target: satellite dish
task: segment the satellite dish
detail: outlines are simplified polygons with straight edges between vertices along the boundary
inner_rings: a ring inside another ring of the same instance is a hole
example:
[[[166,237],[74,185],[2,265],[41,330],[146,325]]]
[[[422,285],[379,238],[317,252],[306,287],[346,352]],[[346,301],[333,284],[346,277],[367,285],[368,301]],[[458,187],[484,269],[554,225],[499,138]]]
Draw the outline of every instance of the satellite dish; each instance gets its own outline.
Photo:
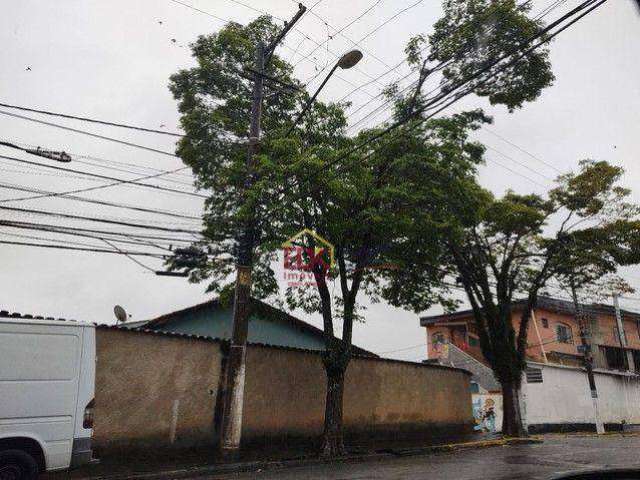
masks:
[[[126,321],[128,317],[128,316],[124,308],[117,304],[114,308],[114,313],[116,318],[118,322],[122,323]]]

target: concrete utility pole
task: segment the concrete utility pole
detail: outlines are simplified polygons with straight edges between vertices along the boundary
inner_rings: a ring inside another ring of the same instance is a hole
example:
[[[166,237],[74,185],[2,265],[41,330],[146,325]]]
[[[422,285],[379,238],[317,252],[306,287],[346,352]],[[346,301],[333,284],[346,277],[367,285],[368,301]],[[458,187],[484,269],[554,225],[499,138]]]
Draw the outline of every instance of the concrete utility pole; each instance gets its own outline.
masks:
[[[619,304],[619,295],[614,292],[613,298],[616,320],[618,335],[618,337],[625,359],[627,370],[631,371],[635,371],[635,366],[632,351],[627,349],[627,342],[626,333],[624,329],[623,321],[621,312]]]
[[[596,429],[598,434],[604,434],[604,426],[600,418],[598,404],[598,395],[593,372],[593,358],[588,334],[585,323],[586,318],[581,305],[578,300],[576,289],[572,280],[571,289],[575,310],[575,314],[579,327],[580,335],[584,358],[584,365],[586,370],[593,404]]]
[[[227,458],[235,458],[239,452],[241,436],[247,335],[248,335],[248,322],[251,311],[251,293],[253,257],[256,231],[255,218],[252,214],[246,221],[237,239],[237,269],[234,300],[232,337],[227,362],[221,430],[221,454]],[[256,48],[250,126],[247,159],[247,170],[244,186],[245,192],[254,185],[255,156],[259,150],[261,127],[260,127],[265,73],[265,69],[276,47],[307,9],[299,3],[299,10],[293,18],[270,45],[258,44]]]

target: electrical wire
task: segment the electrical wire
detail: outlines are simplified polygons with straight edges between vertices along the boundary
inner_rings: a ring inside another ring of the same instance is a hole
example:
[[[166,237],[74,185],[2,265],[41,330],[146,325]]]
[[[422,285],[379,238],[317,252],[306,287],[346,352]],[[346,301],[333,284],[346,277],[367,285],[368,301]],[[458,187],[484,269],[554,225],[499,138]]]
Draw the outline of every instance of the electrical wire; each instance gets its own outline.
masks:
[[[19,229],[41,231],[73,236],[85,236],[85,234],[108,235],[110,239],[125,243],[130,243],[117,237],[123,237],[130,240],[141,239],[165,242],[170,246],[176,243],[193,243],[193,239],[156,235],[152,235],[135,232],[115,231],[75,227],[42,223],[16,221],[0,220],[0,226],[4,226]],[[92,237],[100,239],[103,237]]]
[[[368,139],[356,145],[329,162],[321,169],[314,171],[301,181],[309,181],[327,168],[337,164],[347,157],[387,135],[434,106],[436,102],[442,100],[441,104],[456,91],[476,78],[488,72],[501,62],[517,54],[518,56],[499,66],[500,71],[505,69],[540,46],[547,43],[557,35],[606,2],[607,0],[588,0],[542,29],[525,43],[509,53],[503,55],[496,60],[485,66],[453,87],[449,87],[445,93],[436,97],[433,101],[418,109],[410,115],[397,121]],[[481,85],[477,84],[464,91],[462,95],[457,95],[434,112],[418,120],[412,130],[470,93]],[[581,12],[584,8],[588,9],[547,37],[547,33],[564,21]],[[374,148],[363,159],[369,158],[378,149]],[[541,41],[532,46],[528,46],[540,37],[543,37]],[[492,72],[493,76],[498,72]],[[521,49],[528,47],[524,51]]]
[[[491,68],[503,60],[517,53],[517,51],[504,55],[495,62],[483,68],[470,78],[465,80],[452,88],[448,88],[445,96],[439,95],[435,100],[443,97],[443,100],[435,104],[435,108],[444,103],[444,105],[437,110],[426,117],[420,119],[411,129],[415,128],[445,109],[465,96],[473,92],[479,85],[476,85],[457,95],[453,96],[452,100],[447,102],[447,96],[451,96],[453,92],[468,83],[476,77],[481,75],[486,72],[488,77],[506,69],[508,67],[537,48],[547,43],[560,33],[603,4],[608,0],[587,0],[570,12],[555,21],[542,30],[521,47],[522,48],[538,38],[545,37],[539,42],[531,46],[524,51],[519,53],[517,57],[500,66],[498,72],[491,72]],[[379,134],[373,137],[382,136],[406,123],[412,118],[424,111],[434,108],[433,102],[418,110],[408,118],[400,120],[396,122]],[[588,9],[548,36],[544,37],[551,29],[575,15],[585,8],[589,8]],[[486,80],[480,83],[480,85],[486,82]],[[372,154],[370,153],[366,158]]]
[[[382,104],[371,111],[359,120],[356,125],[351,125],[348,130],[352,130],[355,126],[374,114],[377,116],[376,112],[380,113],[380,109],[386,110],[392,106],[391,104],[399,97],[401,93],[411,87],[411,85],[415,85],[417,81],[416,81],[403,89],[402,91],[398,92]],[[451,63],[453,59],[449,58],[440,62],[439,64],[431,68],[431,73],[433,73],[441,70]],[[550,13],[554,9],[558,6],[556,6],[536,16],[535,19],[539,20]],[[518,10],[525,10],[532,0],[527,0],[517,6]],[[372,98],[360,106],[355,112],[351,112],[351,115],[353,115],[376,99]],[[465,49],[462,53],[469,53],[472,47]],[[460,30],[463,26],[458,26],[452,34]],[[426,50],[429,46],[425,45],[421,51]],[[395,82],[402,80],[413,72],[409,72],[410,73],[399,80]],[[384,92],[380,92],[376,97],[382,96]],[[489,31],[491,31],[496,27],[491,27]],[[404,63],[408,60],[406,59],[400,63]],[[431,91],[430,93],[438,89],[436,88]],[[381,75],[384,75],[389,72],[385,72]],[[388,107],[383,108],[384,104]],[[345,98],[344,96],[341,101]]]
[[[10,211],[38,215],[48,216],[78,220],[84,220],[94,222],[125,226],[133,227],[137,228],[154,230],[177,233],[186,233],[196,235],[201,235],[201,232],[194,230],[174,228],[169,228],[142,224],[102,218],[90,217],[79,215],[68,214],[63,212],[54,212],[41,210],[20,208],[14,207],[0,206],[0,210]]]
[[[80,163],[84,163],[96,166],[100,168],[111,168],[118,171],[123,171],[138,175],[142,173],[124,169],[119,169],[109,166],[112,165],[125,166],[148,171],[160,173],[162,174],[163,181],[170,181],[184,185],[193,187],[193,182],[181,182],[177,180],[170,180],[165,178],[169,176],[178,176],[192,179],[194,175],[185,173],[178,173],[174,170],[164,170],[148,166],[98,157],[72,152],[65,149],[65,153],[72,157],[73,162]],[[31,149],[37,149],[38,146],[17,141],[10,141],[0,141],[0,145],[9,146],[24,151]],[[78,159],[84,159],[107,164],[109,165],[99,165],[95,163],[83,162]]]
[[[153,257],[161,259],[167,258],[168,256],[148,252],[128,251],[121,251],[93,248],[72,247],[63,245],[34,243],[30,242],[19,242],[0,240],[0,244],[46,248],[89,252],[98,253],[105,253],[125,255],[142,256]]]
[[[0,107],[10,108],[30,112],[76,120],[116,127],[129,129],[151,133],[155,133],[177,137],[184,137],[183,134],[152,129],[121,123],[119,123],[85,117],[66,114],[44,110],[37,109],[5,103],[0,103]]]
[[[117,208],[154,214],[176,218],[181,218],[201,221],[201,217],[189,215],[177,212],[148,208],[137,206],[80,197],[72,195],[62,195],[58,192],[54,192],[7,183],[0,183],[0,188],[8,189],[18,191],[44,194],[49,197],[53,196],[65,199]]]
[[[54,194],[42,194],[33,196],[0,200],[0,204],[11,202],[28,200],[66,195],[98,190],[121,185],[127,185],[134,181],[155,178],[165,174],[164,172],[159,174],[151,175],[136,178],[132,180],[120,181],[103,185],[71,190],[63,192],[57,192]],[[174,173],[189,167],[182,167],[172,171]]]
[[[101,179],[115,181],[119,184],[125,183],[151,189],[169,192],[206,199],[209,196],[201,194],[152,184],[142,183],[137,180],[131,180],[97,174],[69,168],[35,162],[8,156],[0,155],[1,158],[25,164],[53,169],[61,171],[79,174]]]
[[[104,140],[139,149],[177,158],[177,156],[173,153],[134,143],[115,138],[97,134],[83,130],[73,128],[58,124],[37,119],[1,110],[0,109],[0,114],[36,123],[53,127],[72,132],[77,133]]]

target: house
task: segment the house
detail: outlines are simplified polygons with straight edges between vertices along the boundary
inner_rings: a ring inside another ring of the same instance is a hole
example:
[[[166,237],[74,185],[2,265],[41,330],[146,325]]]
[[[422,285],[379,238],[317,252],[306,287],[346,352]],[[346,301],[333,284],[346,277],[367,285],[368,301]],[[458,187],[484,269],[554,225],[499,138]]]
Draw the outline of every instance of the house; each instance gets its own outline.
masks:
[[[583,360],[579,327],[575,316],[575,309],[572,302],[548,297],[540,297],[529,324],[527,357],[527,361],[545,364],[556,364],[568,366],[582,366]],[[586,325],[591,334],[591,340],[595,368],[636,372],[640,373],[640,313],[621,310],[623,334],[626,338],[626,346],[622,347],[618,331],[615,310],[612,306],[600,304],[583,305],[583,309],[588,318]],[[421,317],[420,323],[426,330],[427,358],[432,359],[447,358],[445,345],[451,344],[480,361],[486,363],[481,351],[472,311],[466,310],[449,314]],[[523,299],[513,303],[512,321],[517,332],[522,310],[525,303]]]
[[[256,344],[291,347],[309,350],[321,351],[325,349],[324,334],[322,330],[266,303],[253,299],[252,314],[249,319],[248,342]],[[132,329],[160,331],[208,337],[222,339],[230,339],[233,327],[233,306],[225,304],[216,299],[163,315],[145,322],[128,322],[121,325]],[[371,352],[353,345],[352,350],[355,355],[376,356]]]

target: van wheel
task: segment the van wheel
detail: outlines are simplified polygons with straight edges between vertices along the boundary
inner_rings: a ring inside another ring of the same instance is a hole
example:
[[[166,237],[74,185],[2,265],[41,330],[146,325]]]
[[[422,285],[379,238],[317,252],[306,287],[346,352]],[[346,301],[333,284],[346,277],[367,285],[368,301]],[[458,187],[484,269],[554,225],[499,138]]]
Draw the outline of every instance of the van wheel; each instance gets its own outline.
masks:
[[[29,454],[21,450],[6,450],[0,452],[0,480],[34,480],[38,477],[39,469],[36,460]]]

